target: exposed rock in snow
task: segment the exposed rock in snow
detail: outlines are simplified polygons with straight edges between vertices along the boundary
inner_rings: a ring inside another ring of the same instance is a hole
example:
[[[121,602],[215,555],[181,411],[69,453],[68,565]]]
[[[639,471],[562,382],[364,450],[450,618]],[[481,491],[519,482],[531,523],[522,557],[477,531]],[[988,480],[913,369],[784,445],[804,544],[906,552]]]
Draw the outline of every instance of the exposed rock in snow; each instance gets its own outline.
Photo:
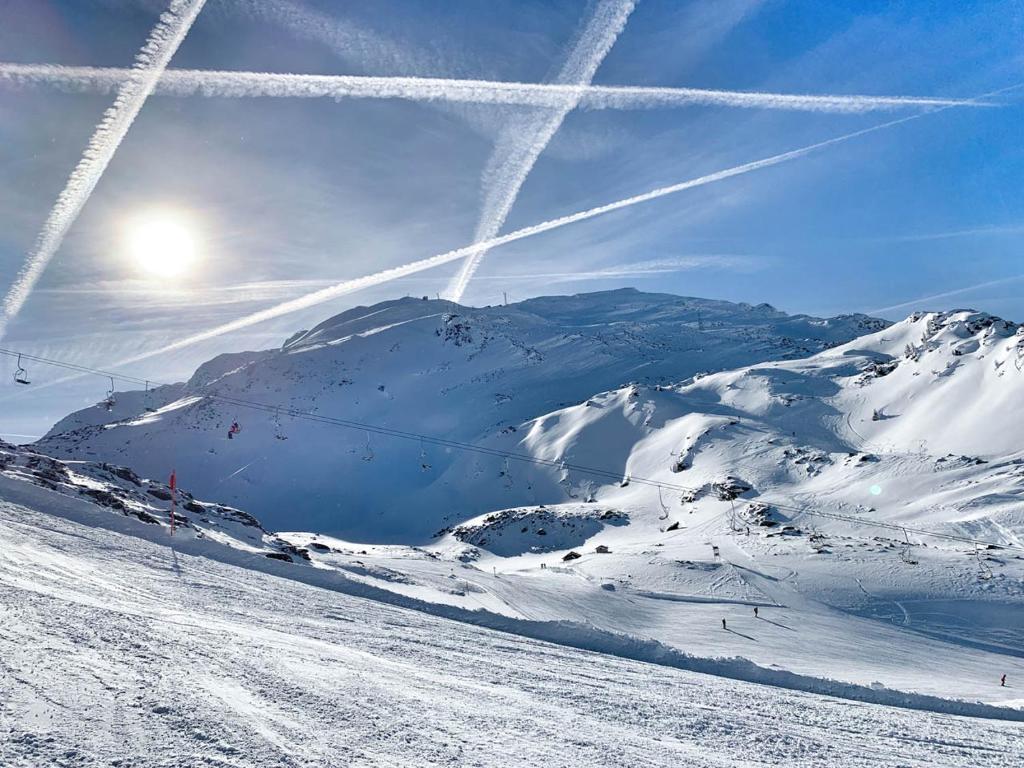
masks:
[[[97,506],[144,523],[164,528],[170,537],[172,492],[167,484],[139,477],[132,469],[102,462],[60,461],[42,454],[32,447],[16,446],[0,441],[0,476],[31,484],[71,498],[82,499]],[[238,509],[219,504],[198,501],[187,491],[179,488],[176,492],[177,509],[173,516],[177,537],[208,538],[230,547],[290,561],[296,558],[308,560],[308,553],[266,531],[256,518]]]
[[[617,526],[629,524],[628,516],[620,511],[612,509],[598,510],[585,507],[570,506],[566,508],[550,509],[543,507],[510,509],[492,513],[449,529],[442,530],[437,535],[450,534],[460,541],[502,556],[512,556],[530,552],[553,552],[579,546],[596,535],[607,525]]]

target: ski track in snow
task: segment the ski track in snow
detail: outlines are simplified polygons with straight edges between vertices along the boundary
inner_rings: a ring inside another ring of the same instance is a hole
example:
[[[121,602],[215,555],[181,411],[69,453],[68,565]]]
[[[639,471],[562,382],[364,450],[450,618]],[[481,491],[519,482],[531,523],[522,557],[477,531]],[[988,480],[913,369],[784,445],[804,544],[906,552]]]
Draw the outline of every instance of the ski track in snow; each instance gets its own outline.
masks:
[[[1017,766],[1024,755],[1024,731],[1020,725],[854,703],[707,676],[574,650],[464,625],[180,553],[140,539],[73,523],[10,504],[0,504],[0,607],[6,619],[0,624],[0,758],[5,766],[133,764],[238,766],[361,765],[588,765],[701,766],[794,765]]]

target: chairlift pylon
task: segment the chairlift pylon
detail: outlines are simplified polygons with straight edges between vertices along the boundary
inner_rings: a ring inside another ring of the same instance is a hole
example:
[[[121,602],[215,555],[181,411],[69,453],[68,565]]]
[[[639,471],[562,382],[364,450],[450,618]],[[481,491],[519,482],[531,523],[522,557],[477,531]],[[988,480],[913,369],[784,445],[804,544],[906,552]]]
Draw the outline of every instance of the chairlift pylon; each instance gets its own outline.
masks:
[[[27,385],[31,383],[28,377],[26,369],[22,366],[21,361],[22,355],[18,353],[17,365],[17,369],[14,375],[14,382],[18,384]]]
[[[506,456],[503,463],[503,468],[500,474],[504,477],[504,486],[507,490],[511,490],[513,487],[513,482],[510,471],[509,460],[507,456]]]

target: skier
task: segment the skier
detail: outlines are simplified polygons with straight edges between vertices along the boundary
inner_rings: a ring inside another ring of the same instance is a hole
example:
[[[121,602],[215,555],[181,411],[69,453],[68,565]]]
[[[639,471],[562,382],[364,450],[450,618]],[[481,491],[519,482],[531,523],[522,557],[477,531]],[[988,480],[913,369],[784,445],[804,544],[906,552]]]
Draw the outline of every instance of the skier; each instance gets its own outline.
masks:
[[[726,620],[724,617],[722,620],[722,624],[723,630],[727,630],[727,627]]]
[[[755,618],[758,618],[758,608],[756,605],[753,609],[754,614]]]
[[[1006,674],[1003,674],[1001,678],[1001,687],[1005,687],[1006,681]]]
[[[240,432],[240,426],[237,421],[233,422],[228,431],[228,439],[233,439],[234,435]]]

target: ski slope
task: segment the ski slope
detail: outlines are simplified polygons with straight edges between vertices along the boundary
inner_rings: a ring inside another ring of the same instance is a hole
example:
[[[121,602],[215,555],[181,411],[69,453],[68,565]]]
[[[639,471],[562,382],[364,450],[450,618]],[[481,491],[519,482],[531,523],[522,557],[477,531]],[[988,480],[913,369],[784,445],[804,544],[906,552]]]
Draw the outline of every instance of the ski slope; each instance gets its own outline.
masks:
[[[312,568],[271,560],[186,535],[176,544],[159,528],[9,477],[0,488],[5,499],[16,495],[22,503],[0,502],[0,610],[6,618],[0,625],[0,761],[9,766],[130,764],[239,766],[360,765],[494,765],[720,766],[793,765],[1017,766],[1024,755],[1024,726],[1018,723],[863,704],[586,652],[468,625],[280,577],[287,569]],[[236,565],[209,555],[236,551]]]
[[[979,578],[975,560],[952,548],[930,550],[910,565],[886,539],[834,536],[832,553],[794,533],[737,533],[716,514],[692,528],[673,527],[647,516],[643,506],[616,511],[586,503],[501,511],[457,526],[428,547],[352,544],[315,533],[270,534],[246,513],[196,499],[179,488],[175,531],[171,530],[167,487],[114,465],[59,461],[42,455],[32,448],[0,445],[0,498],[63,511],[87,510],[83,522],[199,552],[213,559],[258,569],[268,560],[290,564],[282,573],[296,580],[464,622],[570,646],[739,679],[870,702],[963,714],[989,714],[992,706],[1004,713],[1024,707],[1012,682],[1024,676],[1024,613],[1019,595],[1024,555],[985,556],[1000,570],[989,579]],[[995,684],[1000,673],[1010,676],[1009,688]]]

